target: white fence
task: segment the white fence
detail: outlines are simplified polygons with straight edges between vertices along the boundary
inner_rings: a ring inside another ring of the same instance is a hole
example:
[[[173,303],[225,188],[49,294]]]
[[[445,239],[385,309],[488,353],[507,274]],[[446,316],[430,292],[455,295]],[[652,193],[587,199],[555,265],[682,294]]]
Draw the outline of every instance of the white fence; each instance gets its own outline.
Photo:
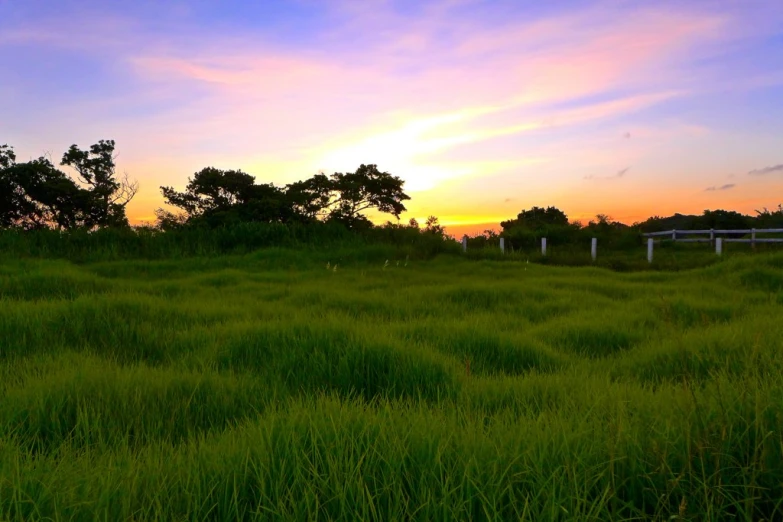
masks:
[[[783,229],[752,229],[724,230],[719,229],[699,230],[676,230],[648,233],[643,234],[644,237],[651,238],[656,241],[704,242],[709,242],[711,243],[717,239],[716,235],[728,234],[735,235],[750,235],[750,238],[736,238],[730,237],[720,238],[724,242],[751,243],[774,243],[783,242],[783,238],[758,238],[756,234],[779,234],[783,233]],[[702,238],[687,238],[681,236],[692,236],[695,235],[704,235],[709,236]],[[653,239],[659,236],[660,239]]]
[[[771,238],[767,237],[759,238],[756,234],[778,234],[783,233],[783,229],[758,229],[753,228],[747,229],[724,230],[720,229],[698,230],[675,230],[647,233],[642,235],[648,239],[648,261],[652,262],[654,242],[666,241],[683,242],[708,242],[715,245],[715,251],[718,256],[722,255],[723,249],[723,243],[733,242],[740,243],[750,243],[754,249],[757,243],[783,243],[783,238]],[[750,237],[715,237],[722,234],[741,235],[750,235]],[[708,237],[699,238],[677,237],[680,236],[692,236],[695,235],[707,235]],[[661,239],[654,239],[659,236]]]
[[[723,243],[733,242],[740,243],[750,243],[753,247],[757,243],[783,243],[783,238],[757,237],[757,234],[783,234],[783,229],[751,229],[724,230],[720,229],[698,230],[675,230],[647,233],[641,235],[647,239],[647,254],[648,262],[653,262],[654,243],[664,241],[695,242],[705,242],[714,243],[717,255],[722,255]],[[597,238],[591,238],[591,256],[594,262],[597,256]],[[544,257],[547,253],[547,238],[541,238],[541,252]],[[741,235],[750,235],[750,238],[725,237],[715,237],[722,234]],[[500,253],[505,253],[505,238],[499,238]],[[463,251],[467,251],[468,235],[462,237],[462,245]],[[690,238],[682,236],[693,236],[695,235],[708,235],[704,238]]]

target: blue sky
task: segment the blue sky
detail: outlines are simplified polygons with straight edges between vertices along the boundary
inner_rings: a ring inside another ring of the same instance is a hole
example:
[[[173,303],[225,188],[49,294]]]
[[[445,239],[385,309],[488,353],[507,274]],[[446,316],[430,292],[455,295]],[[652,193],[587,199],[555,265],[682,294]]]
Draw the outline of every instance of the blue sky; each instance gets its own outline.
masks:
[[[783,169],[756,176],[747,173],[783,163],[783,2],[718,0],[689,2],[569,1],[542,2],[454,0],[426,2],[357,1],[189,2],[0,1],[0,53],[3,57],[0,95],[6,103],[0,118],[0,143],[11,143],[23,159],[49,152],[57,159],[72,142],[85,146],[107,137],[118,141],[118,167],[140,181],[142,189],[128,210],[135,222],[148,220],[162,203],[159,185],[181,186],[201,167],[241,168],[265,182],[286,183],[320,172],[346,171],[369,162],[404,178],[412,198],[406,218],[433,214],[452,225],[495,223],[533,205],[556,205],[575,218],[586,219],[599,212],[629,222],[652,215],[726,207],[746,212],[783,202]]]

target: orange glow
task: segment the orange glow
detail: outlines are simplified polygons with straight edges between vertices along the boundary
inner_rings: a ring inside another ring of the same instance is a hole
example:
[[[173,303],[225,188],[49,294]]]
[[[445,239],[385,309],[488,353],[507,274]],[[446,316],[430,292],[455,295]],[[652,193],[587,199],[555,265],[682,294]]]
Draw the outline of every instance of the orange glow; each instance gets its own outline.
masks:
[[[121,151],[119,167],[141,182],[141,190],[127,210],[133,223],[153,220],[155,208],[163,206],[159,185],[183,188],[191,174],[204,167],[238,168],[280,186],[320,172],[350,171],[367,162],[402,178],[411,200],[403,217],[435,215],[453,231],[467,226],[478,232],[531,206],[559,206],[573,219],[587,221],[600,211],[628,223],[659,214],[723,207],[749,212],[778,202],[764,200],[781,186],[773,177],[750,179],[745,174],[759,165],[780,163],[774,133],[759,133],[740,141],[728,125],[712,127],[714,121],[672,109],[688,105],[717,84],[710,70],[694,66],[734,41],[742,21],[761,35],[765,27],[747,23],[740,11],[652,5],[622,10],[603,3],[491,22],[457,16],[459,3],[441,0],[426,4],[415,18],[406,19],[385,2],[363,5],[339,1],[330,11],[340,22],[322,31],[320,45],[300,46],[298,41],[245,33],[188,39],[188,46],[167,38],[144,45],[111,48],[135,90],[96,107],[125,111],[140,99],[151,105],[143,117],[120,116],[106,124]],[[98,31],[81,37],[19,30],[11,40],[31,39],[82,48],[123,39]],[[775,84],[777,76],[766,71],[763,77],[748,78],[748,86]],[[339,38],[346,29],[362,45],[347,45]],[[115,23],[113,32],[131,31],[132,25]],[[61,150],[62,144],[45,142],[42,150]],[[729,185],[725,191],[704,191],[708,187]],[[729,180],[733,176],[745,176],[740,183]]]

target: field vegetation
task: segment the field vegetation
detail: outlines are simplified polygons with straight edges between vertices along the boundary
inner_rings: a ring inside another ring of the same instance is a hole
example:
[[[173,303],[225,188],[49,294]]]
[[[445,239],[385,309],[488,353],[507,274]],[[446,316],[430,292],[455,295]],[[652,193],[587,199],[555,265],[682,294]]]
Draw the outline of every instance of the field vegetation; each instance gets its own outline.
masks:
[[[320,174],[280,187],[240,171],[207,167],[193,174],[184,188],[160,187],[167,209],[158,209],[156,224],[132,227],[125,212],[139,185],[115,169],[115,142],[104,139],[86,149],[70,146],[57,167],[48,156],[18,164],[12,146],[0,145],[0,521],[177,520],[783,520],[783,314],[783,253],[774,245],[727,245],[721,258],[708,245],[658,244],[652,265],[647,262],[641,234],[658,230],[783,228],[783,207],[749,216],[718,209],[695,216],[656,217],[628,226],[601,214],[587,224],[573,222],[557,207],[533,207],[500,224],[503,230],[469,238],[467,253],[432,215],[423,223],[399,220],[408,199],[403,180],[370,164],[345,173]],[[590,239],[598,238],[598,260],[589,258]],[[539,254],[540,238],[548,238],[548,256]],[[382,214],[397,221],[376,224]]]
[[[471,259],[437,252],[417,256],[402,244],[335,242],[331,248],[266,248],[246,253],[190,252],[189,257],[123,259],[106,248],[83,252],[76,260],[10,256],[0,259],[0,520],[780,520],[783,516],[783,313],[783,254],[728,255],[707,267],[677,271],[618,272],[595,267],[556,267],[516,260]]]

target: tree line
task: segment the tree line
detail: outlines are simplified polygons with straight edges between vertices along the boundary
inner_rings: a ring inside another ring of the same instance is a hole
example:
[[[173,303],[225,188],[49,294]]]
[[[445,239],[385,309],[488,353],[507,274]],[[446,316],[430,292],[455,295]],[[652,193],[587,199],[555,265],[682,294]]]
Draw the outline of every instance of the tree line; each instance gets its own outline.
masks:
[[[528,210],[522,210],[515,218],[500,222],[504,233],[510,233],[518,229],[532,230],[541,230],[553,227],[568,227],[576,229],[586,228],[595,231],[625,231],[634,230],[644,233],[669,230],[724,229],[783,228],[783,205],[778,205],[777,209],[771,210],[765,208],[756,211],[756,216],[745,215],[735,211],[721,210],[704,210],[701,215],[691,215],[675,214],[669,217],[653,216],[646,220],[628,225],[615,221],[609,215],[599,214],[585,225],[577,221],[570,221],[564,211],[554,207],[533,207]]]
[[[552,245],[583,245],[593,237],[597,237],[603,245],[611,248],[624,249],[637,248],[642,241],[642,233],[672,230],[685,230],[726,229],[735,230],[783,228],[783,205],[778,205],[777,209],[770,210],[766,208],[756,211],[756,216],[745,215],[735,211],[721,210],[706,210],[700,215],[688,215],[676,214],[666,217],[655,216],[629,225],[617,221],[605,214],[599,214],[585,224],[581,222],[569,219],[565,212],[554,206],[524,209],[514,218],[502,221],[500,231],[488,230],[467,239],[470,248],[495,247],[499,237],[505,238],[507,246],[516,249],[537,249],[542,237],[546,237]]]
[[[159,227],[169,229],[185,225],[205,224],[212,227],[244,222],[289,223],[305,224],[319,222],[337,222],[351,229],[371,228],[373,223],[363,214],[367,209],[389,214],[397,218],[407,209],[403,202],[411,198],[403,191],[404,181],[398,177],[379,170],[376,164],[362,164],[354,172],[326,174],[319,173],[308,179],[279,187],[269,183],[257,183],[253,176],[238,170],[223,170],[210,167],[203,169],[190,178],[184,192],[164,185],[161,190],[166,203],[179,209],[179,215],[163,209],[156,210]]]
[[[362,164],[354,172],[326,174],[318,173],[310,178],[280,187],[270,183],[257,183],[255,177],[240,170],[222,170],[210,166],[195,173],[181,192],[167,185],[160,187],[165,202],[178,210],[173,212],[160,208],[156,210],[157,227],[162,230],[193,226],[216,227],[248,222],[298,224],[321,222],[337,222],[351,229],[369,228],[373,225],[363,212],[370,210],[390,214],[397,218],[407,209],[403,203],[411,198],[403,190],[404,180],[382,171],[374,164]],[[125,209],[138,191],[138,183],[116,172],[115,140],[101,140],[84,151],[74,144],[63,155],[59,165],[70,167],[75,171],[75,178],[62,171],[46,155],[27,162],[18,162],[12,146],[0,145],[0,227],[30,230],[46,228],[60,230],[111,228],[125,228],[130,227]]]
[[[156,210],[156,228],[163,231],[191,227],[217,228],[243,223],[268,223],[305,225],[319,223],[339,224],[350,230],[367,230],[374,226],[364,213],[372,210],[399,218],[406,209],[404,202],[411,199],[404,191],[404,181],[372,164],[362,164],[354,172],[326,174],[319,173],[307,179],[282,186],[257,182],[255,177],[240,170],[223,170],[209,166],[195,173],[181,192],[170,186],[160,187],[165,203],[178,210],[174,212],[160,208]],[[94,230],[104,228],[130,228],[125,208],[138,191],[138,183],[125,174],[116,173],[116,145],[114,140],[101,140],[85,150],[73,144],[62,156],[58,166],[73,168],[74,177],[61,170],[46,155],[26,162],[18,162],[13,147],[0,145],[0,228],[74,230]],[[783,228],[783,205],[774,210],[757,210],[754,217],[727,210],[705,210],[702,215],[656,216],[628,226],[602,214],[586,224],[570,221],[564,211],[552,206],[522,210],[515,218],[501,222],[501,235],[519,244],[529,243],[545,235],[555,241],[577,241],[586,233],[632,242],[640,233],[674,229],[710,229]],[[445,230],[432,215],[423,230],[443,236]],[[393,226],[420,229],[419,224],[413,219],[406,225]],[[488,230],[484,235],[488,240],[498,235]]]

